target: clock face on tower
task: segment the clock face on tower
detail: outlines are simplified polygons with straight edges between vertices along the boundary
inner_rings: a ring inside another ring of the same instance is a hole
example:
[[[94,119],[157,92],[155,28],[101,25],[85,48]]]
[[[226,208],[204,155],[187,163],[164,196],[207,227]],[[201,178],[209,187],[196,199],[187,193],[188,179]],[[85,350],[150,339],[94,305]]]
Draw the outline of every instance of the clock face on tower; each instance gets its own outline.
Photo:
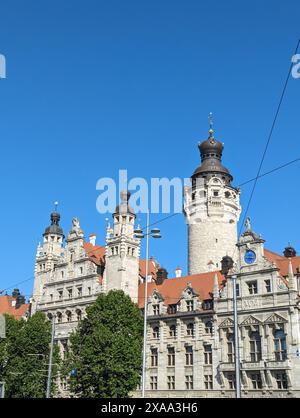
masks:
[[[252,264],[254,263],[256,259],[256,255],[254,251],[250,250],[247,250],[245,253],[244,257],[244,261],[248,264]]]

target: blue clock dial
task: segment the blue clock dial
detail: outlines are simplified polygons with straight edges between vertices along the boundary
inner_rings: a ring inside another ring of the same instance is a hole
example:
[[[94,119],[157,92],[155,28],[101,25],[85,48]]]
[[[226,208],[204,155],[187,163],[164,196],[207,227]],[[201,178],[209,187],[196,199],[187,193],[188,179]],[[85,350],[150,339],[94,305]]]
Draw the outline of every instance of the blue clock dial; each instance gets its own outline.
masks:
[[[256,255],[254,251],[250,250],[246,251],[246,252],[244,256],[244,259],[247,264],[252,264],[254,263],[256,259]]]

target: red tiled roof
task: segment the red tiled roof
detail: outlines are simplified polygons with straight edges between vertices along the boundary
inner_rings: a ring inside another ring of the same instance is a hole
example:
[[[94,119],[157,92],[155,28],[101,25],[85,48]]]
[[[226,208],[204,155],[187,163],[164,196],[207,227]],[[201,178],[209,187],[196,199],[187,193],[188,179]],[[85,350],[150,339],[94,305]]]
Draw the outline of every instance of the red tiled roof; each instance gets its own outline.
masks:
[[[271,262],[275,263],[279,269],[282,276],[285,277],[288,275],[288,270],[289,258],[287,258],[281,255],[266,249],[265,248],[264,253],[265,257]],[[291,258],[293,269],[294,274],[298,273],[296,272],[298,267],[300,271],[300,257],[296,256]]]
[[[156,276],[158,265],[154,258],[151,258],[148,262],[148,275],[152,275],[152,276],[155,280]],[[145,278],[146,274],[146,260],[142,259],[140,259],[139,264],[139,272],[141,277]]]
[[[106,251],[105,247],[101,246],[95,246],[91,243],[87,242],[84,242],[83,246],[85,250],[87,255],[90,259],[92,261],[97,265],[104,265],[105,263],[105,257]],[[158,264],[152,257],[148,262],[148,269],[149,275],[151,274],[155,280],[156,276],[157,268]],[[140,259],[139,264],[139,271],[140,275],[144,278],[146,273],[146,262],[144,259]]]
[[[84,242],[83,247],[85,250],[87,254],[87,255],[95,264],[100,265],[105,263],[105,254],[106,252],[105,247],[99,246],[94,245],[88,242]]]
[[[212,298],[212,294],[214,285],[214,277],[217,273],[219,286],[220,288],[224,280],[224,276],[218,271],[214,271],[216,272],[211,272],[170,279],[166,279],[161,285],[157,285],[157,284],[153,282],[148,284],[148,298],[153,294],[154,289],[157,289],[158,293],[164,298],[164,302],[166,305],[171,304],[176,304],[180,300],[182,293],[189,283],[196,293],[198,294],[201,301],[207,300]],[[138,296],[139,300],[139,307],[142,308],[144,307],[144,282],[139,287],[139,292]]]
[[[8,314],[13,316],[17,319],[20,319],[25,316],[25,314],[29,309],[30,304],[25,304],[21,305],[17,310],[12,304],[13,301],[16,301],[16,297],[15,299],[14,297],[7,295],[3,296],[0,296],[0,314]]]

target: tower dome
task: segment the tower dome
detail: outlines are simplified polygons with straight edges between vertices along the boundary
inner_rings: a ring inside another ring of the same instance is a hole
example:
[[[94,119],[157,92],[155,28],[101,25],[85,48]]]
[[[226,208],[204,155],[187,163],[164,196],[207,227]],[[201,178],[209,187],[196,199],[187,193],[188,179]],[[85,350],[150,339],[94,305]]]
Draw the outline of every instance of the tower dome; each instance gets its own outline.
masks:
[[[283,253],[285,257],[290,258],[297,256],[295,255],[297,254],[295,249],[290,245],[292,244],[287,244],[289,245],[285,248]]]
[[[119,214],[119,213],[123,214],[127,214],[128,213],[135,216],[134,211],[129,205],[129,201],[131,194],[129,191],[125,190],[120,193],[121,200],[120,205],[117,206],[115,210],[115,214]]]
[[[51,225],[46,228],[44,234],[42,235],[54,234],[64,236],[63,230],[60,226],[59,224],[60,218],[60,214],[56,211],[55,211],[51,213],[50,217],[51,221]]]
[[[204,178],[208,180],[213,176],[221,177],[229,186],[233,178],[228,169],[222,165],[221,159],[224,147],[221,142],[214,138],[214,134],[212,126],[209,131],[209,138],[198,145],[201,157],[201,164],[194,172],[191,179],[196,179],[200,177]]]

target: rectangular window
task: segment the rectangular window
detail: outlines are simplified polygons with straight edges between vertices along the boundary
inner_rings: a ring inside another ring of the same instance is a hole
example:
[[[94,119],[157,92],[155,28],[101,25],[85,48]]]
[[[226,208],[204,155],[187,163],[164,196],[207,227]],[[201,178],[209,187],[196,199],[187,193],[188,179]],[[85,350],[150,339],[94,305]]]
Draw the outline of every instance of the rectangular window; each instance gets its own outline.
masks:
[[[240,285],[238,284],[236,284],[236,296],[239,297],[240,295]]]
[[[151,390],[157,390],[157,376],[150,376],[150,386]]]
[[[186,375],[185,378],[185,386],[187,390],[193,390],[193,375]]]
[[[158,349],[156,348],[152,348],[151,351],[151,366],[153,367],[157,367],[158,363]]]
[[[250,356],[251,362],[258,362],[260,361],[262,357],[261,346],[261,338],[259,334],[259,332],[255,331],[256,332],[251,332],[250,337]]]
[[[205,300],[202,305],[203,310],[211,310],[213,307],[212,301],[208,300]]]
[[[91,287],[88,287],[88,295],[91,295]]]
[[[258,292],[257,281],[250,281],[252,282],[247,282],[249,294],[251,295],[259,293]]]
[[[207,364],[211,365],[212,363],[212,346],[210,345],[204,345],[204,363]]]
[[[227,376],[228,388],[231,389],[235,389],[235,375],[230,373],[228,373]]]
[[[156,304],[154,305],[153,306],[153,315],[159,315],[159,310],[160,312],[159,307],[159,306],[160,305]]]
[[[169,390],[174,390],[175,388],[175,376],[173,375],[171,376],[167,376],[167,386]]]
[[[213,384],[212,375],[204,375],[204,381],[205,389],[213,389]]]
[[[269,280],[265,280],[265,289],[267,293],[270,293],[271,291],[271,281]]]
[[[82,287],[78,287],[77,289],[77,293],[78,297],[81,297],[82,295]]]
[[[61,300],[63,299],[63,290],[58,290],[58,299]]]
[[[68,298],[71,299],[73,295],[73,293],[72,289],[68,289]]]
[[[233,334],[227,334],[227,359],[228,363],[233,363],[234,361],[234,338]]]
[[[261,375],[258,371],[257,373],[251,373],[250,375],[250,379],[252,383],[252,388],[255,389],[260,389],[262,388],[262,384]]]
[[[175,366],[175,348],[173,347],[168,347],[168,366]]]
[[[192,365],[193,365],[193,347],[191,346],[187,346],[185,347],[186,353],[185,352],[186,360],[186,364],[187,366]]]
[[[286,337],[283,329],[276,329],[278,330],[274,330],[274,344],[275,360],[278,361],[283,361],[287,359]]]
[[[277,388],[280,389],[287,389],[288,387],[287,376],[285,372],[277,372],[275,376],[277,384]]]
[[[188,337],[189,336],[194,336],[194,323],[188,323],[186,327]]]

